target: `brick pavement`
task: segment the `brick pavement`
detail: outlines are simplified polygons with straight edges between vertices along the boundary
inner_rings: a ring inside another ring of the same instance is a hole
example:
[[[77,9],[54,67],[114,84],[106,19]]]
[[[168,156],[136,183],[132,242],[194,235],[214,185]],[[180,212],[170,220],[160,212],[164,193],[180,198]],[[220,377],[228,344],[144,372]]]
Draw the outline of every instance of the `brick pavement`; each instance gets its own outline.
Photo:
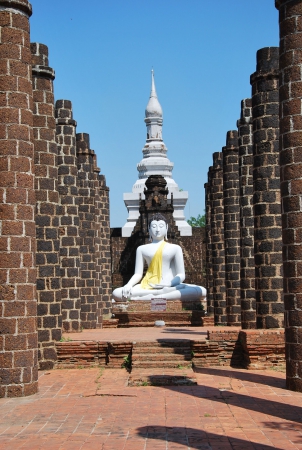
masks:
[[[127,387],[129,374],[123,369],[82,369],[57,370],[40,372],[38,393],[30,397],[9,399],[0,399],[0,450],[14,449],[89,450],[168,450],[184,449],[215,450],[243,450],[302,449],[302,394],[285,390],[285,374],[271,371],[251,371],[213,368],[199,369],[195,374],[198,384],[194,386],[170,387],[157,387],[151,386]]]

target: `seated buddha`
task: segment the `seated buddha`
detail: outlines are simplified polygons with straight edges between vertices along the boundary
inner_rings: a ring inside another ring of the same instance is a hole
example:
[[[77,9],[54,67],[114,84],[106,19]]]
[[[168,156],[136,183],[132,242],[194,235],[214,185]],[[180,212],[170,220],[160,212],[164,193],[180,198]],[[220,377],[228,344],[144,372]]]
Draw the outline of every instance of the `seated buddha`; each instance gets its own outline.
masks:
[[[151,300],[152,298],[161,297],[169,300],[198,301],[202,300],[206,304],[206,291],[205,287],[184,283],[185,277],[185,273],[183,253],[181,247],[178,245],[167,242],[167,237],[168,225],[165,217],[160,214],[155,214],[151,219],[149,225],[149,243],[138,247],[136,253],[135,270],[134,274],[125,286],[118,288],[113,291],[113,298],[116,302],[130,300]],[[144,263],[147,263],[148,269],[143,279]]]

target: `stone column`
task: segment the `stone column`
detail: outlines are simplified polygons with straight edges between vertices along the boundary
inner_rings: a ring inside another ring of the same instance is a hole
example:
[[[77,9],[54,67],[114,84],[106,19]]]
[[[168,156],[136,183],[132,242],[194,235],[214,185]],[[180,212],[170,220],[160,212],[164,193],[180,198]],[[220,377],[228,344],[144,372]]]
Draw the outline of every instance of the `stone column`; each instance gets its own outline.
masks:
[[[99,193],[100,189],[99,182],[100,173],[100,169],[97,165],[97,159],[95,153],[93,157],[94,171],[94,177],[95,199],[95,259],[96,281],[97,292],[96,301],[96,328],[103,328],[103,313],[102,290],[102,280],[103,276],[102,271],[102,254],[101,256],[102,248],[102,209],[103,205],[100,201],[100,197]]]
[[[80,288],[80,248],[79,225],[79,205],[77,181],[76,132],[76,121],[73,119],[71,102],[67,100],[57,100],[55,109],[58,152],[58,186],[60,201],[60,250],[61,278],[62,288],[61,292],[62,306],[62,317],[63,331],[70,332],[80,331],[81,327],[80,310],[81,312]]]
[[[257,53],[257,68],[255,73],[251,75],[253,118],[253,167],[254,189],[253,199],[255,220],[254,224],[255,282],[257,317],[257,328],[277,328],[283,326],[284,308],[282,294],[283,289],[282,266],[281,212],[280,187],[279,148],[279,93],[278,89],[279,69],[279,49],[275,47],[262,48]]]
[[[240,221],[239,198],[239,166],[238,131],[229,131],[227,134],[226,145],[223,149],[223,179],[224,213],[224,228],[225,250],[225,268],[226,300],[227,325],[232,326],[240,326],[241,322],[240,278]]]
[[[90,143],[89,134],[85,133],[76,133],[78,176],[79,215],[80,221],[80,226],[79,230],[80,238],[80,282],[81,312],[81,326],[86,329],[96,328],[97,319],[96,316],[96,297],[97,293],[96,280],[95,255],[95,196],[94,169],[94,151],[90,149]]]
[[[302,392],[302,366],[301,362],[302,354],[302,204],[301,200],[302,186],[302,79],[301,71],[302,55],[302,1],[284,0],[278,0],[275,5],[279,11],[280,35],[280,88],[279,92],[280,106],[280,157],[283,246],[285,325],[286,351],[286,383],[288,388],[292,390]]]
[[[61,286],[59,256],[59,206],[57,152],[53,89],[54,71],[48,64],[48,47],[42,44],[31,43],[32,60],[33,104],[34,111],[33,123],[35,158],[36,220],[37,246],[36,260],[37,268],[38,331],[39,353],[39,367],[44,370],[51,369],[57,359],[55,341],[59,341],[62,335],[61,300]]]
[[[204,184],[205,192],[206,218],[205,232],[206,242],[206,276],[207,302],[207,312],[209,316],[213,316],[214,314],[213,286],[212,260],[212,241],[211,218],[211,201],[212,179],[212,175],[213,167],[211,166],[208,172],[208,182]]]
[[[31,58],[29,35],[29,18],[32,12],[31,5],[27,0],[0,0],[1,45],[0,50],[0,145],[1,149],[0,164],[0,292],[0,397],[17,397],[36,393],[38,388],[37,343],[36,317],[37,313],[36,296],[35,241],[35,222],[34,155],[32,124],[32,103]]]
[[[226,306],[226,296],[225,273],[225,256],[224,233],[224,217],[223,194],[223,181],[222,158],[222,152],[214,152],[213,157],[212,184],[211,195],[211,229],[212,251],[213,292],[214,310],[214,321],[216,325],[227,325]]]
[[[255,272],[254,249],[254,225],[253,202],[253,145],[252,122],[252,99],[244,99],[241,103],[241,116],[237,123],[238,129],[239,155],[239,175],[240,197],[240,283],[241,305],[241,324],[243,329],[252,329],[256,328],[256,310],[255,287]]]
[[[96,230],[96,274],[99,284],[99,294],[97,302],[97,328],[102,328],[102,318],[108,319],[111,318],[112,306],[112,286],[111,261],[110,238],[110,222],[109,199],[109,189],[106,184],[106,180],[104,175],[100,174],[100,170],[97,166],[96,155],[94,155],[95,190],[96,194],[95,200],[96,214],[95,220]]]

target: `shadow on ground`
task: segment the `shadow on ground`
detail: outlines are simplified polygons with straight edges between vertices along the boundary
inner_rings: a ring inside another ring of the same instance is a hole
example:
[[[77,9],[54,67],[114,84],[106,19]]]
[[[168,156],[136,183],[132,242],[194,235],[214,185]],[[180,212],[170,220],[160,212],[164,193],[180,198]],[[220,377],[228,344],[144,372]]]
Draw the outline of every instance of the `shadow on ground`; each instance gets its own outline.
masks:
[[[224,376],[229,379],[234,378],[239,380],[248,382],[252,383],[263,384],[263,385],[282,389],[286,389],[286,383],[285,379],[275,377],[269,374],[267,375],[259,374],[241,370],[241,371],[233,369],[231,371],[227,368],[220,368],[211,367],[207,368],[194,368],[194,372],[198,374],[210,375],[217,376]]]
[[[176,427],[154,426],[150,425],[136,429],[139,435],[144,438],[148,438],[148,445],[150,445],[150,440],[154,440],[154,449],[156,446],[156,441],[164,441],[172,444],[172,448],[174,448],[173,444],[187,446],[191,449],[200,450],[209,450],[216,449],[231,450],[235,449],[240,450],[284,450],[284,449],[262,444],[252,443],[249,441],[242,439],[234,438],[200,430],[194,428],[180,427]]]

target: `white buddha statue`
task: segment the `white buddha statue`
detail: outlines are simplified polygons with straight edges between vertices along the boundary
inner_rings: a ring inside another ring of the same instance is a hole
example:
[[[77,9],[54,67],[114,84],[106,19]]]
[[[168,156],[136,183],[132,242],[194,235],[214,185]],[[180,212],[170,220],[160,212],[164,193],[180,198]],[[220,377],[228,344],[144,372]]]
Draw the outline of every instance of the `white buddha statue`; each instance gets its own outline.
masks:
[[[203,300],[206,305],[206,289],[201,286],[183,283],[185,276],[184,260],[182,250],[180,246],[166,242],[167,238],[168,225],[164,216],[160,214],[155,214],[151,219],[149,229],[150,243],[138,247],[136,253],[135,272],[126,285],[113,291],[113,297],[115,301],[138,300],[149,300],[153,298],[160,297],[170,300],[197,301]],[[142,281],[144,266],[144,262],[148,263],[148,269],[146,274]]]

